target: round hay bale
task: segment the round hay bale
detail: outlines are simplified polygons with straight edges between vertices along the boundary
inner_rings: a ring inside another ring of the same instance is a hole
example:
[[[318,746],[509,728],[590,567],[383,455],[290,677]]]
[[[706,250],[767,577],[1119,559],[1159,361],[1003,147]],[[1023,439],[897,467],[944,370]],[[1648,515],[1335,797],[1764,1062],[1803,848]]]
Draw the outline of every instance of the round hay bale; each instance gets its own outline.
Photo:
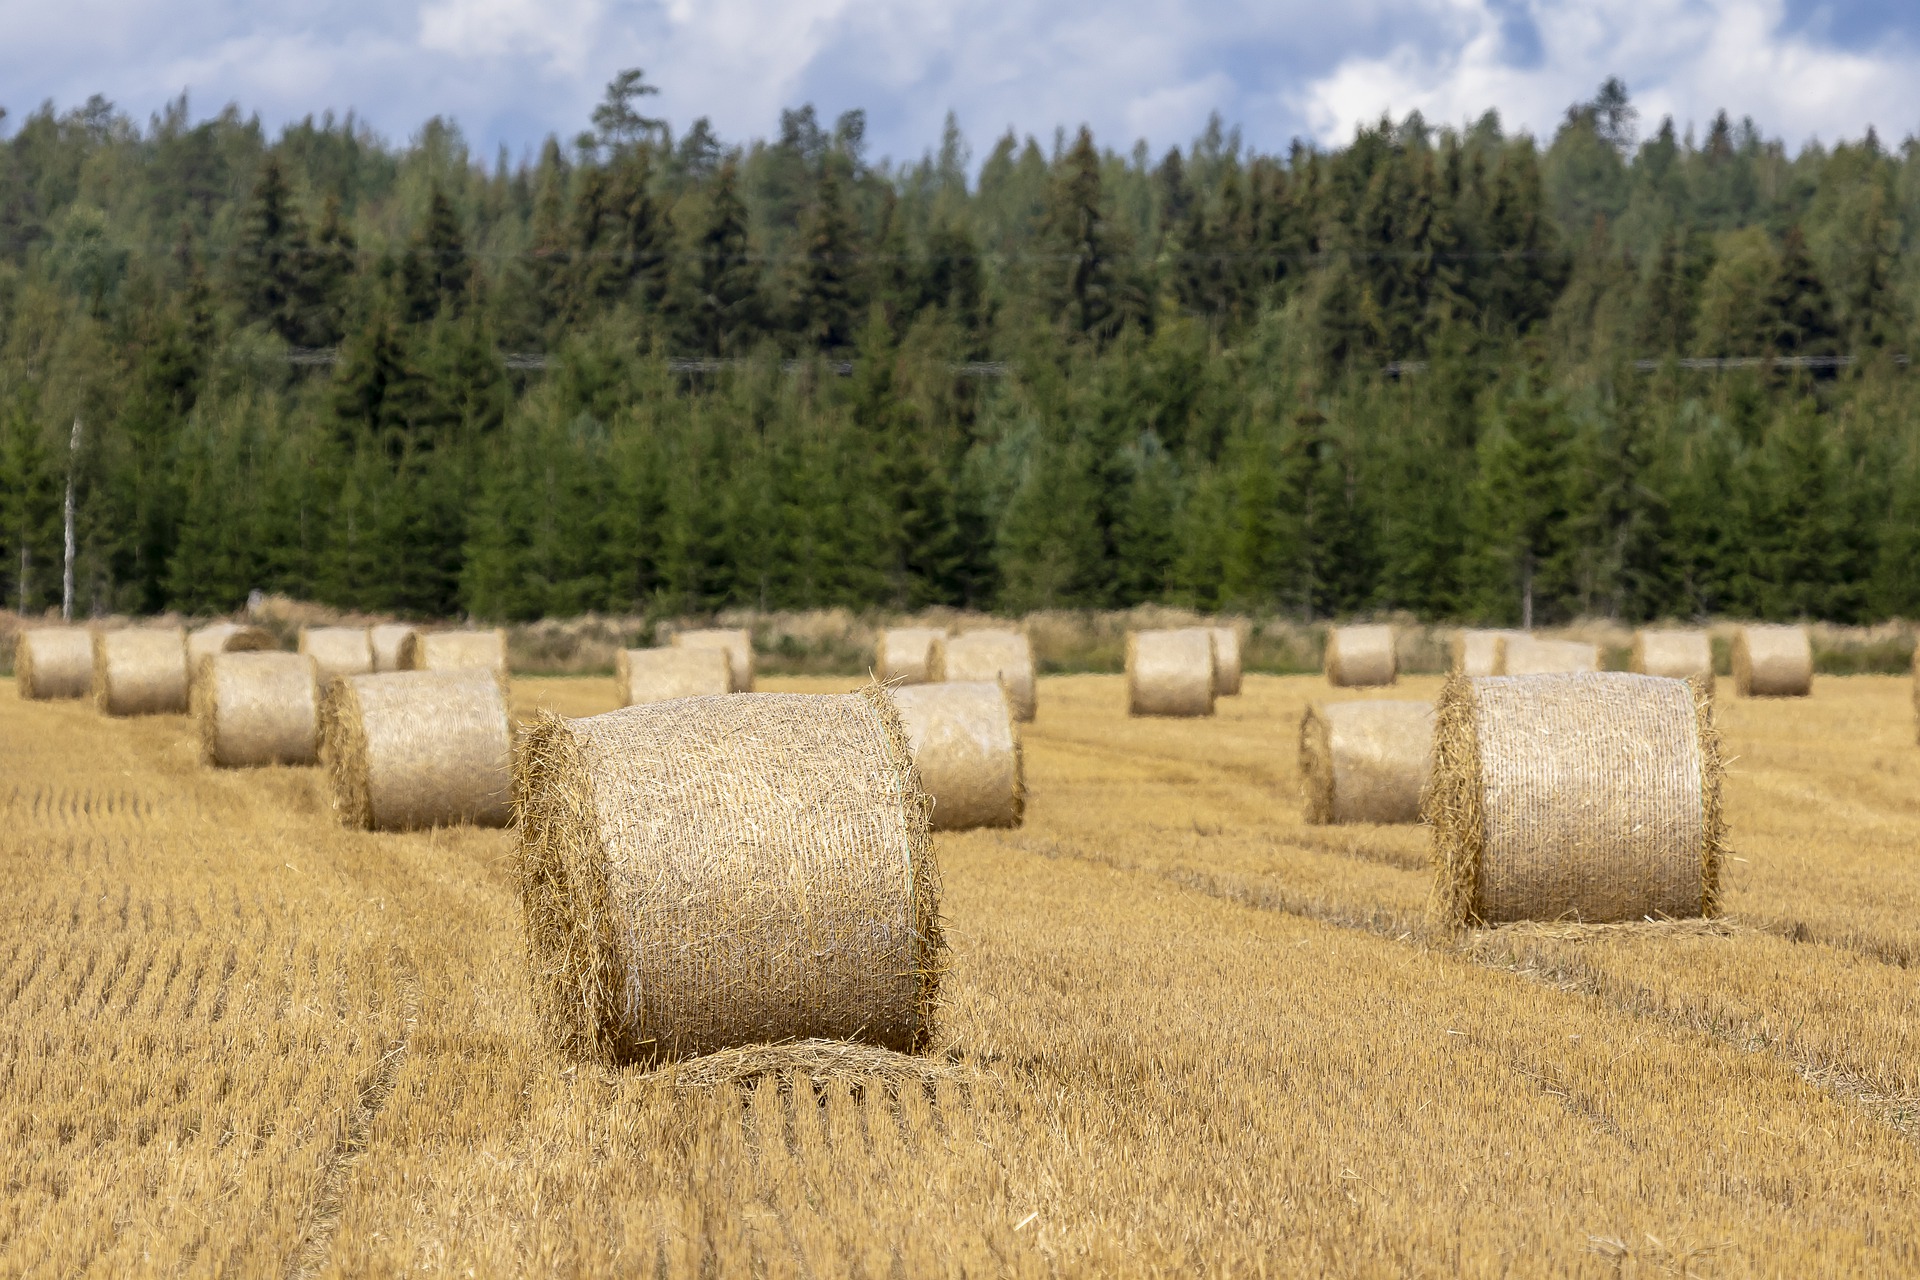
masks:
[[[901,1051],[920,1048],[931,1033],[944,951],[927,799],[914,766],[899,715],[883,688],[847,695],[767,694],[660,702],[573,721],[543,712],[528,731],[517,769],[518,865],[537,1003],[551,1040],[573,1056],[618,1061],[673,1059],[746,1044],[819,1038],[856,1039]]]
[[[1009,699],[998,681],[915,685],[890,690],[923,785],[933,802],[932,827],[937,830],[1020,826],[1023,820],[1025,802],[1023,757]]]
[[[1216,626],[1211,628],[1214,642],[1216,695],[1224,697],[1240,695],[1242,684],[1242,661],[1239,631],[1235,626]]]
[[[1309,823],[1410,823],[1419,821],[1421,796],[1429,775],[1434,710],[1425,702],[1379,700],[1309,705],[1301,724],[1299,754]]]
[[[507,675],[506,635],[504,629],[418,631],[401,641],[398,652],[401,670],[430,671],[487,671],[503,681]]]
[[[512,732],[500,683],[489,672],[468,670],[443,672],[411,671],[342,677],[327,685],[321,702],[320,753],[334,806],[347,826],[370,830],[402,830],[463,823],[505,827],[512,817]]]
[[[1450,677],[1436,708],[1432,776],[1425,803],[1438,875],[1435,900],[1446,921],[1458,925],[1523,920],[1567,920],[1595,923],[1715,914],[1723,843],[1720,797],[1722,771],[1709,692],[1700,684],[1663,677],[1610,672],[1485,678]]]
[[[93,634],[85,627],[42,627],[19,633],[15,654],[15,672],[18,694],[22,699],[37,700],[83,698],[91,692],[94,668]]]
[[[368,631],[364,628],[336,627],[301,628],[297,652],[315,659],[318,676],[323,685],[337,677],[367,674],[373,671],[373,654]]]
[[[748,692],[753,689],[755,677],[755,660],[750,630],[741,629],[700,629],[677,632],[671,638],[674,647],[719,648],[729,655],[731,665],[730,692]]]
[[[1634,673],[1711,681],[1713,677],[1712,653],[1708,633],[1697,629],[1642,629],[1635,632],[1629,668]]]
[[[407,641],[419,633],[419,628],[409,624],[399,623],[385,623],[372,626],[368,633],[372,655],[374,672],[388,672],[408,669],[402,661]]]
[[[134,628],[94,633],[92,691],[99,709],[110,717],[184,713],[188,710],[189,688],[184,630],[178,627],[162,628]]]
[[[188,634],[186,642],[189,678],[197,678],[203,658],[220,653],[251,652],[276,649],[278,645],[273,635],[262,628],[228,622],[218,622],[200,628]]]
[[[941,681],[965,683],[998,681],[1006,687],[1016,720],[1032,721],[1036,713],[1036,698],[1034,662],[1029,638],[1023,633],[1001,629],[982,629],[947,638],[941,652]]]
[[[1794,625],[1753,625],[1740,628],[1732,642],[1731,667],[1736,692],[1743,697],[1808,696],[1811,691],[1813,663],[1809,633],[1805,627]]]
[[[1499,643],[1502,638],[1523,635],[1523,632],[1495,629],[1461,629],[1454,633],[1451,644],[1452,655],[1451,670],[1453,674],[1474,677],[1490,676],[1496,673]]]
[[[876,678],[882,682],[894,685],[921,684],[936,681],[941,670],[940,650],[946,637],[945,630],[930,628],[890,628],[883,630],[876,647]]]
[[[1210,627],[1129,632],[1127,639],[1125,664],[1129,715],[1184,717],[1207,716],[1214,714],[1215,678],[1213,635]]]
[[[1501,636],[1496,643],[1495,674],[1506,676],[1583,673],[1597,672],[1599,668],[1598,646],[1584,642],[1541,639],[1522,633]]]
[[[726,695],[730,692],[731,659],[725,651],[717,648],[659,648],[623,650],[616,656],[616,680],[623,707],[691,697]]]
[[[310,656],[292,653],[247,651],[206,655],[200,661],[192,693],[192,709],[198,725],[204,762],[217,767],[244,768],[274,765],[312,765],[317,761],[319,730],[319,688],[316,664]]]
[[[1324,666],[1328,682],[1336,687],[1376,687],[1394,684],[1397,678],[1397,662],[1393,629],[1386,625],[1330,627],[1326,641]]]

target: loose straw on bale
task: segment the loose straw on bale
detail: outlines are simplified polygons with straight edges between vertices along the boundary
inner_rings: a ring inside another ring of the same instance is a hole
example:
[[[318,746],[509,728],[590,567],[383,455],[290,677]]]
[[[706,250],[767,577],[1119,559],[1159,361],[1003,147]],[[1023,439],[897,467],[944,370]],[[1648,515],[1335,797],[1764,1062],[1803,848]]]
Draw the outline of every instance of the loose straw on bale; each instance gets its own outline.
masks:
[[[1241,646],[1238,629],[1232,626],[1216,626],[1211,628],[1214,642],[1215,672],[1215,691],[1217,696],[1236,696],[1241,692],[1242,678]]]
[[[297,652],[314,658],[319,678],[323,684],[336,677],[366,674],[373,670],[373,653],[368,631],[364,628],[324,627],[301,629]]]
[[[1455,674],[1471,677],[1481,677],[1496,674],[1499,644],[1502,639],[1524,634],[1517,631],[1461,629],[1453,635],[1451,671]]]
[[[729,693],[731,663],[728,654],[716,648],[661,648],[623,650],[616,656],[616,682],[623,707],[691,697],[724,695]]]
[[[1720,808],[1721,768],[1709,691],[1699,684],[1668,678],[1612,672],[1487,678],[1449,678],[1436,710],[1432,775],[1425,803],[1437,873],[1435,904],[1447,922],[1458,925],[1541,919],[1596,923],[1715,914],[1723,836]]]
[[[1326,642],[1324,668],[1329,683],[1337,687],[1368,687],[1392,685],[1398,676],[1393,629],[1387,625],[1331,627]]]
[[[1635,632],[1629,669],[1636,673],[1686,679],[1712,680],[1713,675],[1711,645],[1706,631],[1686,629],[1658,630],[1642,629]]]
[[[915,685],[891,690],[923,785],[933,802],[932,827],[939,830],[1019,826],[1023,820],[1025,797],[1022,753],[1008,697],[998,681]]]
[[[885,690],[875,686],[851,695],[754,695],[661,702],[572,721],[544,712],[527,734],[517,769],[518,863],[537,1003],[550,1037],[570,1055],[619,1061],[675,1059],[746,1044],[816,1039],[857,1039],[900,1051],[921,1047],[930,1036],[944,952],[928,808],[899,716]]]
[[[262,628],[227,622],[208,624],[188,634],[186,642],[189,678],[197,678],[202,659],[215,654],[272,650],[278,647],[273,635]]]
[[[140,628],[95,632],[93,644],[93,693],[100,711],[113,716],[183,713],[188,710],[189,685],[184,631],[179,627],[165,628]]]
[[[935,680],[941,667],[940,650],[946,634],[943,630],[928,628],[890,628],[882,631],[876,650],[876,678],[885,683],[898,685],[927,683]]]
[[[334,805],[344,824],[361,829],[402,830],[463,823],[504,827],[512,817],[512,735],[501,685],[491,673],[480,671],[422,672],[409,671],[345,677],[329,683],[322,698],[320,754]]]
[[[1129,632],[1125,661],[1129,715],[1190,717],[1213,715],[1215,698],[1215,678],[1212,630],[1205,628]]]
[[[1813,664],[1809,634],[1803,626],[1752,625],[1740,628],[1734,639],[1731,652],[1731,668],[1736,691],[1742,696],[1760,697],[1805,696],[1811,692]]]
[[[316,664],[309,655],[274,652],[215,653],[201,658],[192,693],[193,712],[198,725],[204,762],[217,767],[247,768],[274,765],[311,765],[317,760],[319,729],[319,690]]]
[[[1597,646],[1586,642],[1539,639],[1523,633],[1500,636],[1496,646],[1495,674],[1509,676],[1595,672],[1599,670],[1599,652]]]
[[[753,690],[755,677],[755,663],[750,630],[745,629],[699,629],[674,633],[672,643],[675,647],[720,648],[729,655],[731,665],[730,690],[734,692],[747,692]]]
[[[48,627],[23,631],[18,637],[14,660],[17,687],[20,698],[32,700],[81,698],[87,696],[92,688],[94,657],[92,632],[82,627]]]
[[[368,632],[373,662],[372,670],[376,672],[387,672],[407,669],[403,662],[403,656],[408,640],[418,634],[419,628],[403,623],[386,623],[372,626]]]
[[[1310,705],[1301,721],[1300,760],[1309,823],[1410,823],[1419,821],[1421,796],[1430,772],[1433,708],[1425,702],[1379,700]]]
[[[951,682],[1001,682],[1006,687],[1016,718],[1021,721],[1033,721],[1036,711],[1034,662],[1029,638],[1022,633],[998,629],[971,631],[949,638],[942,647],[940,680]]]

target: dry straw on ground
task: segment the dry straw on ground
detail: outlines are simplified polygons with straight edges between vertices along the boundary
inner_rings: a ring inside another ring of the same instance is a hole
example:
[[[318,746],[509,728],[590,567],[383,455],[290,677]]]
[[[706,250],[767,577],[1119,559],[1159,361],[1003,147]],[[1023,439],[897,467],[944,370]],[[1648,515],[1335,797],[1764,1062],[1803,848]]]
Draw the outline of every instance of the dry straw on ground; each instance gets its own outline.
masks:
[[[273,634],[262,628],[229,622],[217,622],[190,632],[186,641],[189,676],[196,679],[202,660],[214,654],[272,650],[278,647]]]
[[[373,662],[373,672],[384,672],[404,670],[403,653],[409,639],[418,634],[420,629],[410,624],[398,623],[385,623],[372,626],[368,632]]]
[[[310,656],[315,660],[318,676],[323,686],[332,678],[366,674],[373,671],[373,651],[367,629],[354,627],[309,627],[300,629],[297,652]]]
[[[921,684],[937,680],[942,667],[940,651],[946,637],[945,630],[933,628],[901,627],[882,630],[876,647],[875,677],[885,684]]]
[[[1494,674],[1509,676],[1598,672],[1600,659],[1598,647],[1588,642],[1542,639],[1522,633],[1501,636],[1497,642]]]
[[[1642,629],[1635,632],[1629,668],[1636,673],[1686,679],[1712,680],[1713,675],[1712,653],[1708,633],[1697,629]]]
[[[189,684],[184,631],[177,627],[161,628],[138,628],[95,632],[93,640],[93,694],[99,708],[108,715],[121,716],[185,713],[188,709]]]
[[[1398,677],[1393,628],[1383,625],[1330,627],[1326,641],[1324,666],[1327,680],[1336,687],[1374,687],[1394,684]]]
[[[1709,691],[1693,682],[1626,673],[1586,673],[1474,679],[1454,677],[1447,682],[1436,711],[1432,776],[1425,803],[1436,873],[1436,911],[1449,925],[1486,924],[1520,920],[1564,920],[1590,923],[1715,914],[1723,836],[1720,808],[1721,765]]]
[[[484,826],[505,826],[512,816],[512,732],[499,680],[486,671],[403,672],[349,676],[329,683],[322,698],[320,754],[335,809],[347,826],[375,830],[401,830],[467,823]]]
[[[730,688],[732,692],[749,692],[754,688],[755,664],[751,632],[743,628],[729,629],[699,629],[677,632],[671,637],[674,647],[718,648],[728,653],[731,665]]]
[[[925,684],[891,690],[923,785],[933,802],[932,826],[938,830],[1020,826],[1025,812],[1024,760],[1009,700],[999,682]]]
[[[1126,667],[1129,715],[1182,717],[1209,716],[1214,713],[1215,673],[1212,631],[1207,628],[1134,631],[1127,636]]]
[[[1017,720],[1032,721],[1036,712],[1035,669],[1031,643],[1024,633],[1003,629],[981,629],[950,637],[942,647],[941,680],[955,682],[1002,682],[1006,688]]]
[[[402,641],[399,650],[400,669],[418,671],[485,671],[502,680],[507,676],[506,632],[502,629],[485,629],[418,632]]]
[[[45,627],[26,630],[19,635],[15,655],[15,674],[19,697],[30,700],[85,698],[92,689],[94,658],[92,633],[86,627]]]
[[[1740,696],[1761,697],[1805,696],[1811,693],[1813,665],[1810,638],[1807,627],[1795,625],[1750,625],[1739,628],[1731,647],[1731,669],[1736,691]]]
[[[857,694],[715,697],[649,705],[571,721],[544,711],[528,733],[517,772],[518,861],[537,1001],[550,1038],[569,1055],[625,1061],[683,1058],[741,1045],[813,1038],[854,1039],[903,1051],[921,1046],[930,1035],[944,954],[928,808],[897,712],[884,689],[874,686]]]
[[[1451,644],[1452,657],[1450,670],[1455,674],[1471,677],[1481,677],[1496,674],[1500,641],[1504,638],[1525,634],[1521,632],[1493,629],[1461,629],[1454,633]]]
[[[1425,702],[1395,700],[1367,700],[1310,705],[1301,720],[1300,761],[1308,822],[1317,823],[1410,823],[1419,821],[1421,797],[1429,776],[1434,709]]]
[[[192,708],[199,730],[203,761],[217,767],[243,768],[276,765],[311,765],[317,761],[319,726],[319,686],[315,662],[308,655],[274,652],[215,653],[199,659],[192,695]]]
[[[1215,669],[1215,691],[1217,696],[1237,696],[1242,690],[1242,659],[1240,635],[1237,627],[1229,625],[1211,627],[1214,643]]]
[[[723,695],[729,693],[731,664],[728,654],[716,648],[658,648],[623,650],[616,656],[616,682],[621,706],[637,705],[692,697]]]

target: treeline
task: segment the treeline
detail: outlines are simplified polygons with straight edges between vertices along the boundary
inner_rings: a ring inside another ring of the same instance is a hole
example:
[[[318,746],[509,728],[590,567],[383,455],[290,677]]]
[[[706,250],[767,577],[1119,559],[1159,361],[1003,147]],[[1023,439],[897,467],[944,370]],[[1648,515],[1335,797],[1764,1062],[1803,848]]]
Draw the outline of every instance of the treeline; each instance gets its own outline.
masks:
[[[870,160],[860,114],[783,113],[777,138],[730,146],[700,120],[682,134],[645,115],[648,85],[626,72],[576,140],[483,165],[444,120],[396,147],[351,118],[302,121],[273,137],[233,109],[195,124],[183,100],[141,128],[103,101],[27,115],[0,143],[0,592],[23,612],[59,603],[64,492],[74,481],[79,611],[230,610],[254,588],[387,612],[515,618],[574,612],[818,606],[1110,607],[1149,601],[1317,617],[1391,608],[1496,621],[1729,614],[1856,621],[1920,611],[1920,425],[1905,360],[1914,333],[1920,146],[1861,141],[1794,152],[1721,115],[1700,139],[1663,122],[1643,141],[1621,85],[1573,107],[1546,147],[1487,116],[1462,130],[1385,119],[1341,149],[1259,154],[1216,125],[1182,151],[1113,153],[1087,136],[1002,140],[976,169],[955,127],[918,163]],[[1692,369],[1694,357],[1753,357],[1752,367]]]

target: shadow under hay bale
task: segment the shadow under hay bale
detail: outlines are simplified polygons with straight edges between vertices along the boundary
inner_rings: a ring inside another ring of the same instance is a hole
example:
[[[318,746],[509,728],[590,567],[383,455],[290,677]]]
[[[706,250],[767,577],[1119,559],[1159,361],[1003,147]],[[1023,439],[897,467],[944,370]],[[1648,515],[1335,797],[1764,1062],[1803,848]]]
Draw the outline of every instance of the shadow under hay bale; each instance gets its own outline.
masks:
[[[683,698],[726,695],[730,692],[731,660],[726,652],[717,648],[659,648],[623,650],[616,657],[616,683],[622,706],[641,705]]]
[[[83,627],[44,627],[23,631],[18,638],[15,657],[15,674],[18,693],[23,700],[84,699],[92,690],[94,671],[94,643],[91,631]]]
[[[1711,681],[1714,673],[1710,638],[1703,629],[1642,629],[1635,632],[1629,663],[1631,672],[1675,678]]]
[[[884,683],[897,685],[930,683],[936,679],[936,674],[941,668],[940,649],[946,638],[946,631],[933,628],[908,628],[887,628],[881,633],[876,649],[874,677]]]
[[[749,1088],[772,1082],[786,1090],[804,1084],[816,1093],[839,1085],[856,1094],[873,1087],[890,1092],[913,1086],[923,1087],[972,1079],[976,1073],[949,1057],[906,1053],[845,1040],[810,1039],[777,1044],[755,1044],[720,1050],[690,1060],[668,1061],[647,1076],[658,1085],[701,1092],[729,1086]]]
[[[374,672],[389,672],[407,669],[403,661],[403,656],[408,640],[419,634],[419,627],[398,622],[373,625],[368,632]]]
[[[439,672],[466,671],[485,671],[504,681],[507,675],[506,633],[503,629],[419,631],[401,641],[398,654],[401,670]]]
[[[367,674],[373,672],[373,652],[368,631],[364,628],[342,627],[313,627],[300,629],[297,651],[314,659],[318,675],[323,687],[334,678]]]
[[[1035,673],[1033,651],[1028,637],[1024,633],[1003,629],[981,629],[948,638],[940,650],[941,666],[938,680],[958,683],[1001,682],[1005,687],[1017,721],[1032,721],[1036,713]]]
[[[1585,642],[1542,639],[1522,633],[1501,636],[1496,643],[1495,674],[1506,676],[1585,673],[1597,672],[1601,663],[1598,646]]]
[[[1722,770],[1709,693],[1699,684],[1627,672],[1449,679],[1436,709],[1432,774],[1424,805],[1436,868],[1435,906],[1444,923],[1456,926],[1535,920],[1593,923],[1715,915],[1723,841],[1720,796]]]
[[[1794,625],[1751,625],[1740,628],[1733,640],[1731,651],[1731,670],[1736,692],[1742,697],[1796,697],[1810,695],[1813,675],[1813,663],[1810,637],[1806,627]]]
[[[574,721],[543,712],[527,733],[517,767],[518,865],[537,1003],[549,1039],[570,1056],[621,1062],[685,1058],[742,1045],[811,1039],[856,1040],[901,1051],[923,1047],[931,1032],[944,954],[928,809],[898,713],[884,689],[874,686],[853,695],[757,695],[704,698],[639,706]]]
[[[1492,629],[1461,629],[1454,633],[1451,643],[1451,673],[1471,677],[1482,677],[1496,674],[1500,643],[1502,639],[1526,634],[1518,631]]]
[[[228,622],[221,622],[207,625],[189,633],[186,640],[189,679],[197,679],[202,660],[216,654],[275,650],[278,646],[273,634],[262,628]]]
[[[1307,822],[1318,824],[1357,823],[1412,823],[1420,820],[1421,798],[1429,776],[1434,709],[1425,702],[1380,700],[1311,704],[1301,720],[1300,757]]]
[[[1334,687],[1376,687],[1394,684],[1397,679],[1397,661],[1393,630],[1389,625],[1331,627],[1327,635],[1324,666],[1327,679]]]
[[[750,631],[743,628],[733,629],[699,629],[677,632],[672,636],[672,646],[682,648],[717,648],[727,653],[730,660],[730,692],[748,692],[753,689],[755,680],[755,660]]]
[[[362,829],[395,831],[458,824],[505,827],[512,817],[512,731],[500,682],[488,671],[408,672],[345,676],[327,684],[321,701],[320,752],[333,806],[346,826]]]
[[[1215,700],[1215,672],[1212,630],[1207,627],[1129,632],[1125,661],[1130,716],[1196,717],[1213,715]]]
[[[209,654],[200,660],[192,691],[192,707],[199,731],[203,762],[216,767],[247,768],[275,765],[314,765],[318,756],[319,724],[319,687],[316,664],[310,656],[290,653],[248,652]]]
[[[1023,822],[1025,797],[1022,751],[1009,700],[1000,683],[973,682],[917,685],[891,689],[923,786],[933,801],[932,827],[937,830],[1019,826]]]
[[[188,710],[189,688],[184,630],[173,628],[138,628],[95,632],[93,640],[94,665],[92,691],[100,711],[115,717],[184,713]]]
[[[1243,670],[1239,629],[1233,626],[1215,626],[1210,628],[1214,643],[1215,671],[1215,694],[1220,697],[1237,696],[1241,693]]]

